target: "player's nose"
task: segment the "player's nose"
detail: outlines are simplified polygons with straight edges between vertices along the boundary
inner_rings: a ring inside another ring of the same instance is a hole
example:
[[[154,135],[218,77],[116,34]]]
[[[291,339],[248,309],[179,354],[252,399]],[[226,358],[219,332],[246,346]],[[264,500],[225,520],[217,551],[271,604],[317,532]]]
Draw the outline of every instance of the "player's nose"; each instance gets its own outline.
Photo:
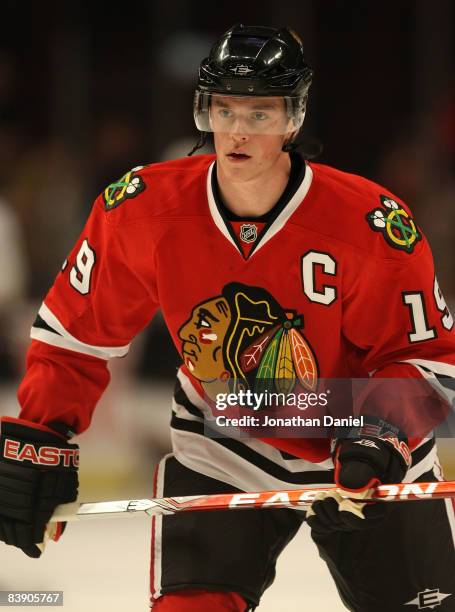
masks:
[[[241,133],[231,132],[230,135],[231,140],[235,143],[240,143],[238,142],[244,143],[249,141],[249,135],[245,133]]]
[[[229,132],[230,135],[233,140],[237,141],[242,140],[240,141],[245,141],[249,139],[249,135],[246,131],[244,123],[241,119],[237,118],[233,123]]]

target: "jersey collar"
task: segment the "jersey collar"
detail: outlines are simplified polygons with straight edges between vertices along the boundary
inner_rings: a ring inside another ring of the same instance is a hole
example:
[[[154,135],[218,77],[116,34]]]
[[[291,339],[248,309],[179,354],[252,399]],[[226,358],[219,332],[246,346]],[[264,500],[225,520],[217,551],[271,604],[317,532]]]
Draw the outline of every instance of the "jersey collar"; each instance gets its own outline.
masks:
[[[313,177],[313,173],[310,166],[306,165],[304,177],[299,186],[293,195],[276,216],[272,217],[265,227],[248,256],[248,260],[287,224],[288,220],[305,198],[311,185]],[[218,205],[213,190],[212,181],[215,165],[214,161],[208,169],[207,180],[207,193],[209,208],[214,223],[227,240],[232,244],[242,257],[244,257],[243,252],[237,241],[237,238],[229,222],[223,213],[222,208]],[[245,222],[249,222],[246,218]]]

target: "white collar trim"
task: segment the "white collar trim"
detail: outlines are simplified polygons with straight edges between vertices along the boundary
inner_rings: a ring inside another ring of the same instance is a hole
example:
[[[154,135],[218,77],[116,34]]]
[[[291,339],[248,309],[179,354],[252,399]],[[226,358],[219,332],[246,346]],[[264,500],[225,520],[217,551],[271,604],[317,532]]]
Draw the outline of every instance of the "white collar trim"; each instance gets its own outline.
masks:
[[[283,228],[291,216],[296,210],[306,196],[312,183],[313,177],[313,173],[310,166],[306,163],[305,175],[302,182],[292,198],[260,239],[259,243],[252,253],[252,257],[275,235]],[[228,241],[232,244],[239,253],[243,255],[230,233],[220,213],[216,204],[212,189],[212,175],[215,162],[210,165],[207,175],[207,194],[210,213],[215,224]]]

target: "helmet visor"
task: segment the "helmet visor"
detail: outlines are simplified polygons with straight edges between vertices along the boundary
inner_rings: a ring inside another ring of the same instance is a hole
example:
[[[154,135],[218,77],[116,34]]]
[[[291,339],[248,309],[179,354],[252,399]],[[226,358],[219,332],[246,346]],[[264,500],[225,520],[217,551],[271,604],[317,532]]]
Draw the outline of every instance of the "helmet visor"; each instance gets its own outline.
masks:
[[[196,91],[194,102],[194,117],[197,128],[203,132],[251,134],[279,134],[283,135],[300,129],[305,115],[305,98],[301,97],[279,96],[247,96],[229,95]]]

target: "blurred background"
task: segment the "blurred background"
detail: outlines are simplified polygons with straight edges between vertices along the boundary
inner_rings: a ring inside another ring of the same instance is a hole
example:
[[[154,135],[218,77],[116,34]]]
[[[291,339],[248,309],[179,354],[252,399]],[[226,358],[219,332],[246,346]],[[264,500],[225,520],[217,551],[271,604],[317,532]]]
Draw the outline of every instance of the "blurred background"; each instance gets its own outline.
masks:
[[[192,118],[192,101],[198,65],[218,36],[236,22],[276,26],[289,25],[302,36],[307,59],[315,71],[305,126],[308,138],[321,140],[325,148],[317,160],[382,183],[409,204],[433,247],[439,283],[449,305],[455,305],[455,63],[454,42],[455,4],[450,0],[429,3],[423,0],[384,0],[379,4],[361,0],[233,1],[228,3],[151,0],[137,0],[131,5],[70,0],[1,1],[0,68],[0,414],[17,414],[15,390],[23,371],[29,330],[41,301],[81,229],[96,196],[107,185],[135,166],[186,155],[198,137]],[[169,447],[168,423],[171,388],[178,357],[159,316],[137,340],[128,358],[112,363],[113,381],[96,413],[92,428],[79,439],[82,449],[82,497],[87,500],[151,495],[151,474],[156,461]],[[89,597],[95,598],[97,610],[146,609],[147,527],[143,521],[130,528],[109,522],[109,530],[77,526],[37,564],[2,546],[0,556],[8,560],[0,572],[0,588],[58,588],[64,583],[73,594],[65,606],[68,611],[85,609]],[[260,609],[276,610],[274,596],[283,612],[300,609],[292,592],[298,557],[283,555],[288,607],[283,607],[283,583],[277,581]],[[338,610],[334,588],[323,578],[309,580],[304,596],[314,609]],[[92,553],[97,565],[96,580],[81,576],[86,588],[76,588],[77,562],[62,570],[56,548],[61,547],[77,560]],[[123,576],[127,564],[133,581],[125,583],[122,600],[106,586],[116,570]],[[455,458],[446,441],[442,456],[447,475],[455,477]],[[305,573],[319,567],[319,562],[311,550]],[[58,566],[59,581],[50,577]]]

